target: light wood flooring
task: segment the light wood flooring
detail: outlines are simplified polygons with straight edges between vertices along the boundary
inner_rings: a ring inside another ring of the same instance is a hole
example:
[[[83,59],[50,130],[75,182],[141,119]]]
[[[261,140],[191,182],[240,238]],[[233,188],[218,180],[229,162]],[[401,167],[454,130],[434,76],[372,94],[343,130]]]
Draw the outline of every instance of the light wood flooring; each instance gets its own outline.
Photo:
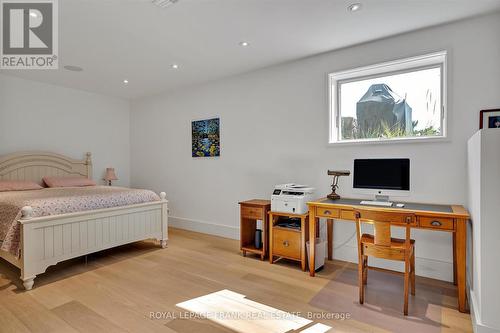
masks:
[[[142,242],[88,256],[87,260],[80,258],[51,267],[47,272],[36,279],[34,289],[28,292],[23,291],[18,279],[19,270],[0,259],[0,332],[129,332],[226,333],[231,331],[207,320],[187,318],[175,304],[220,290],[227,289],[246,295],[250,299],[289,312],[325,312],[308,304],[310,300],[327,285],[332,277],[342,271],[356,269],[352,264],[337,262],[327,262],[325,269],[314,278],[301,271],[299,265],[293,262],[279,262],[273,265],[251,256],[243,258],[239,252],[239,242],[232,240],[171,228],[168,248],[164,249],[147,242]],[[470,315],[460,313],[451,305],[456,303],[454,287],[448,283],[417,277],[417,294],[419,284],[427,284],[446,291],[441,312],[441,332],[472,332]],[[314,320],[333,327],[333,332],[387,332],[377,327],[357,320],[321,320]],[[152,311],[158,318],[149,318]]]

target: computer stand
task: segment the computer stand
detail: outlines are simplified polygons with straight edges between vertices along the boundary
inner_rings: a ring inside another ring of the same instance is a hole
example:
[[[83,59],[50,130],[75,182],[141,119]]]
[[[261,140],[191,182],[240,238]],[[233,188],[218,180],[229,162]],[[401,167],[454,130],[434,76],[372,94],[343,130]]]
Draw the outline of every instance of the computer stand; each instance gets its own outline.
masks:
[[[375,201],[389,202],[387,201],[389,201],[389,196],[387,195],[375,195]]]
[[[393,205],[393,203],[389,201],[389,196],[385,195],[375,195],[375,200],[364,200],[360,202],[363,205],[370,205],[379,206],[392,207]]]

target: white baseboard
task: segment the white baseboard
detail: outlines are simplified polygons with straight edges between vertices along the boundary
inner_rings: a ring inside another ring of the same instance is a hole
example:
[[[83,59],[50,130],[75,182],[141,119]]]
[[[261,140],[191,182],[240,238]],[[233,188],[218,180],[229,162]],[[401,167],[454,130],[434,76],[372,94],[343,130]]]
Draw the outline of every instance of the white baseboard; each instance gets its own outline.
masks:
[[[469,280],[468,282],[467,289],[470,312],[473,329],[474,333],[500,333],[500,329],[493,328],[485,325],[482,323],[480,315],[478,312],[479,308],[477,304],[477,300],[475,294],[471,293]]]
[[[169,225],[176,228],[214,235],[227,238],[239,240],[240,234],[239,227],[227,226],[206,221],[202,221],[179,217],[169,216]],[[452,282],[453,277],[453,263],[435,260],[427,258],[416,257],[416,275]],[[334,249],[334,259],[357,263],[357,247],[347,244],[338,249]],[[402,271],[403,267],[401,263],[385,260],[379,260],[376,258],[372,258],[369,265],[383,268]]]
[[[453,280],[453,263],[426,258],[416,257],[415,260],[415,265],[416,275],[445,281],[452,282]],[[334,259],[357,263],[357,247],[347,244],[333,251]],[[404,263],[388,260],[383,260],[375,258],[369,258],[369,265],[386,269],[404,271]],[[335,243],[332,245],[335,247]]]
[[[239,227],[235,227],[224,225],[212,223],[213,222],[202,221],[184,218],[179,217],[169,216],[169,225],[176,228],[214,235],[227,238],[239,240],[240,236],[240,231]]]

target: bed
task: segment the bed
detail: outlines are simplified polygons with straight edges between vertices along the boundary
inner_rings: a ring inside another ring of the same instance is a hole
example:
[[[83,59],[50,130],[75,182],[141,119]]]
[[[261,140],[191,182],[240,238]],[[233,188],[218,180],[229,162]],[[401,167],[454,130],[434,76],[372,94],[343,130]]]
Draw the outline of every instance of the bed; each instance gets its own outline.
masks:
[[[23,193],[11,193],[0,196],[0,200],[8,198],[10,206],[3,202],[3,213],[7,212],[7,208],[20,209],[11,228],[3,228],[11,233],[8,239],[1,239],[0,250],[0,257],[19,268],[21,272],[21,279],[26,290],[31,290],[37,275],[43,273],[50,266],[62,261],[130,243],[150,239],[157,240],[162,248],[167,247],[168,235],[168,202],[164,192],[157,195],[149,191],[97,186],[84,188],[46,189],[31,191],[14,191]],[[12,154],[0,157],[0,180],[28,180],[42,184],[43,176],[81,176],[92,179],[92,167],[91,154],[87,153],[83,160],[76,160],[62,155],[51,153],[28,152]],[[56,206],[56,211],[48,212],[43,209],[45,205]],[[83,201],[83,208],[75,207]],[[27,202],[26,206],[18,206]]]

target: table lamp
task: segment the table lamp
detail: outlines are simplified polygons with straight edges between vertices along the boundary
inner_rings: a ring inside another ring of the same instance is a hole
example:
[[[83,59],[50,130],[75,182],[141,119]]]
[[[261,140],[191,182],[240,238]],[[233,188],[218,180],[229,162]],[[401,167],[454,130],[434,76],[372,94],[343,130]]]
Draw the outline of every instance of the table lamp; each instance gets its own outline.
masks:
[[[106,172],[105,175],[104,180],[108,182],[108,186],[112,186],[112,181],[114,180],[118,180],[118,179],[115,173],[115,169],[113,168],[106,168]]]
[[[336,190],[338,187],[338,180],[340,176],[349,176],[351,171],[347,170],[337,170],[339,171],[328,170],[328,175],[333,176],[333,179],[331,187],[332,189],[332,193],[331,193],[326,196],[330,199],[335,200],[340,199],[340,195],[336,194]]]

